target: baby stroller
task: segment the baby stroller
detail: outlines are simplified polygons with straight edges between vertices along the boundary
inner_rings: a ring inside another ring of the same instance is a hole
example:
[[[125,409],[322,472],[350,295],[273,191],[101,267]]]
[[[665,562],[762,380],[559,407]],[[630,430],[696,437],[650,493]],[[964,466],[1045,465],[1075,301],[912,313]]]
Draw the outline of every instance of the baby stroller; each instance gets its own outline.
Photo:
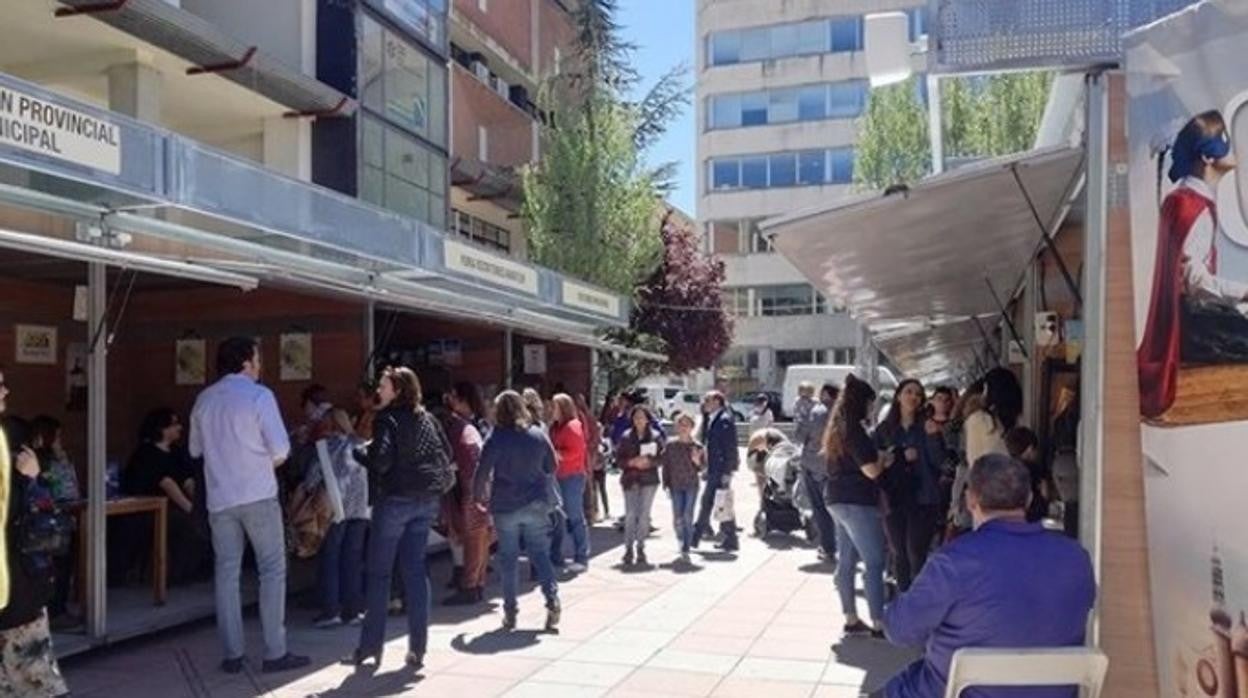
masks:
[[[766,478],[763,488],[761,507],[754,523],[756,537],[762,538],[775,531],[786,533],[802,530],[809,541],[818,541],[818,536],[811,514],[809,499],[805,492],[801,476],[800,447],[786,440],[770,450],[763,465],[763,472]]]

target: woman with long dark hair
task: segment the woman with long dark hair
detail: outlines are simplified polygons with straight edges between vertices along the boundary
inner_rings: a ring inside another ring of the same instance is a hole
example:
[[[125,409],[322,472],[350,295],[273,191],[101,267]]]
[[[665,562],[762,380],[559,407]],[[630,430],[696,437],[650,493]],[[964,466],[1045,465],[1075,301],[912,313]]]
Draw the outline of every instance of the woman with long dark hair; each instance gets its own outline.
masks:
[[[927,558],[940,518],[940,472],[944,459],[944,441],[941,426],[927,415],[925,389],[917,379],[905,379],[897,386],[888,415],[875,431],[874,440],[877,449],[893,454],[894,465],[886,471],[880,482],[888,507],[886,522],[897,584],[901,591],[908,590]]]
[[[397,556],[402,568],[408,624],[408,667],[421,669],[427,647],[430,591],[425,565],[426,549],[431,525],[438,514],[440,497],[453,486],[455,474],[450,445],[437,419],[424,407],[420,382],[411,368],[386,368],[378,387],[379,412],[375,418],[374,438],[359,459],[368,467],[374,497],[366,564],[366,612],[359,643],[352,660],[358,665],[371,658],[380,664],[392,575]]]
[[[445,421],[445,429],[452,448],[457,470],[456,486],[444,497],[444,517],[447,521],[455,564],[452,583],[457,592],[444,601],[446,605],[470,605],[482,601],[489,558],[489,550],[492,534],[489,514],[476,506],[472,496],[472,487],[488,427],[484,419],[484,405],[478,389],[473,383],[457,382],[446,396],[448,411]]]
[[[1017,425],[1022,412],[1023,398],[1021,387],[1015,374],[1008,368],[998,367],[989,371],[984,378],[982,409],[968,416],[965,421],[967,462],[972,465],[981,457],[990,453],[1008,454],[1004,436]]]
[[[632,427],[622,437],[617,452],[617,460],[622,469],[621,482],[625,495],[625,551],[622,564],[630,567],[634,562],[644,567],[648,562],[645,552],[645,540],[649,533],[650,514],[654,498],[660,483],[660,477],[658,467],[664,446],[664,439],[652,426],[652,416],[646,407],[639,405],[632,408],[630,418]]]
[[[877,481],[889,466],[890,455],[879,453],[867,433],[864,424],[876,397],[875,391],[868,383],[849,375],[829,418],[823,441],[823,452],[828,461],[828,478],[824,485],[824,500],[836,525],[838,562],[836,582],[846,620],[845,635],[870,635],[882,638],[884,595],[883,574],[886,560],[885,537],[879,507],[879,492]],[[864,624],[857,614],[854,580],[859,559],[865,564],[864,583],[872,625]]]

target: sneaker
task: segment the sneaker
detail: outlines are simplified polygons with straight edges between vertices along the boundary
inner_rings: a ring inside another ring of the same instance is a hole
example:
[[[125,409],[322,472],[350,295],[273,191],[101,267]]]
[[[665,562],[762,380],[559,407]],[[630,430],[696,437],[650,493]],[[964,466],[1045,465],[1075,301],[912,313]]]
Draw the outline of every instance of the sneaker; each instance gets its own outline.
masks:
[[[644,549],[638,547],[636,561],[639,566],[644,567],[649,565]]]
[[[264,660],[262,667],[263,673],[274,673],[293,670],[305,667],[310,664],[310,658],[306,656],[292,654],[288,652],[285,656],[274,660]]]
[[[847,637],[864,637],[873,636],[877,631],[860,620],[857,620],[852,623],[847,623],[843,628],[843,634]]]
[[[505,610],[502,628],[505,631],[511,631],[515,629],[517,624],[517,611],[513,610]]]
[[[684,549],[679,553],[678,561],[684,564],[689,564],[691,561],[690,552],[688,549]]]
[[[556,601],[547,605],[547,618],[545,627],[546,631],[551,632],[556,630],[561,618],[561,607],[558,601]]]
[[[578,562],[574,562],[565,569],[570,574],[582,574],[588,571],[588,567],[586,564]]]
[[[363,613],[356,613],[348,616],[346,620],[344,621],[347,625],[355,627],[361,625],[363,620]]]
[[[314,627],[320,629],[330,629],[342,625],[343,621],[339,615],[322,614],[314,619],[313,622]]]
[[[231,659],[222,660],[220,667],[224,673],[233,675],[241,673],[244,667],[244,659],[241,657]]]
[[[632,566],[634,562],[634,553],[631,546],[626,549],[621,563],[625,566]]]
[[[398,598],[390,599],[388,606],[388,614],[394,616],[404,615],[405,611],[404,605],[402,599]]]

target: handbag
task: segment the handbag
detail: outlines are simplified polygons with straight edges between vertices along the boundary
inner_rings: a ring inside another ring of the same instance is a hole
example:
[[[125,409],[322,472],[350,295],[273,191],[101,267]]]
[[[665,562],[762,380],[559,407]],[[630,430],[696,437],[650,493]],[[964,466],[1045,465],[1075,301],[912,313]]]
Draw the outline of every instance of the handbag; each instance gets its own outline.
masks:
[[[725,487],[717,490],[714,499],[714,505],[712,511],[712,519],[717,523],[723,523],[735,520],[734,501],[733,490],[729,487]]]
[[[72,516],[57,506],[50,493],[44,487],[28,493],[29,507],[21,516],[20,531],[20,552],[28,556],[44,556],[59,557],[69,553],[76,524]]]
[[[318,552],[332,522],[333,511],[324,487],[318,486],[310,488],[301,483],[296,488],[292,496],[290,506],[289,536],[290,546],[297,558],[313,558]]]
[[[315,445],[322,477],[332,513],[332,523],[339,523],[345,520],[345,514],[342,496],[338,481],[335,475],[326,439],[320,439]]]

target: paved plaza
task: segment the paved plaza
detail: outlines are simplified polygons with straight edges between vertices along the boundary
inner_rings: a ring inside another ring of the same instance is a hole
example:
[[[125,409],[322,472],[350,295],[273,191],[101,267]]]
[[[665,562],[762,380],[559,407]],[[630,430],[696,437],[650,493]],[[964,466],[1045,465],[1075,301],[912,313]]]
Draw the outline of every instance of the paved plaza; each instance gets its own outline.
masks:
[[[311,610],[298,609],[292,599],[288,620],[291,651],[310,654],[314,664],[305,671],[274,675],[259,674],[260,626],[253,613],[248,619],[250,666],[241,676],[229,676],[216,669],[221,656],[213,624],[206,622],[67,660],[63,667],[75,696],[241,697],[246,696],[443,696],[560,698],[698,696],[757,698],[850,698],[877,687],[915,655],[877,640],[840,637],[843,621],[832,580],[833,567],[818,563],[814,550],[801,538],[775,534],[764,541],[744,534],[739,554],[721,554],[705,543],[688,566],[677,563],[668,500],[661,492],[654,505],[654,524],[659,528],[647,545],[651,568],[621,568],[621,535],[607,522],[594,527],[591,571],[561,584],[564,617],[557,635],[540,632],[545,617],[541,595],[530,582],[525,584],[518,631],[501,633],[500,593],[496,575],[487,591],[490,603],[467,609],[434,608],[426,668],[417,674],[402,666],[406,647],[403,618],[390,619],[390,639],[380,668],[356,669],[339,661],[355,647],[359,628],[313,629]],[[743,526],[758,507],[749,474],[738,474],[737,503]],[[431,567],[436,600],[449,575],[449,556],[439,555]],[[612,479],[613,515],[622,511],[622,496]]]

